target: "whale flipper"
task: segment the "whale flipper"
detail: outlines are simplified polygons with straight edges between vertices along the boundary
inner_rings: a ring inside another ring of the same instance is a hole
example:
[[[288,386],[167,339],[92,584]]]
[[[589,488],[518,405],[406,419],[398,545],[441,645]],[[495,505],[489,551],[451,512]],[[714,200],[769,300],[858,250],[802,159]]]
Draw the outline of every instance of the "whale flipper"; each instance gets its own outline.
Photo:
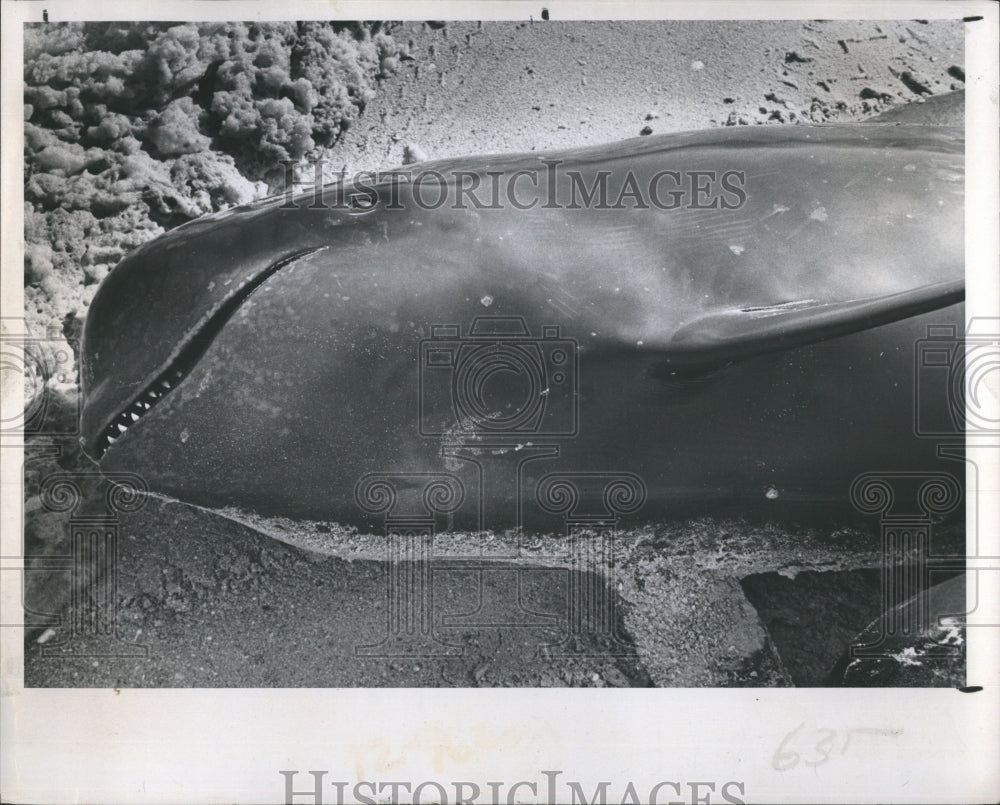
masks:
[[[691,320],[678,329],[662,351],[671,365],[709,365],[737,360],[758,354],[805,345],[886,324],[961,302],[965,296],[965,280],[958,279],[927,285],[914,289],[882,296],[826,303],[809,300],[787,302],[771,306],[746,308],[711,313]]]

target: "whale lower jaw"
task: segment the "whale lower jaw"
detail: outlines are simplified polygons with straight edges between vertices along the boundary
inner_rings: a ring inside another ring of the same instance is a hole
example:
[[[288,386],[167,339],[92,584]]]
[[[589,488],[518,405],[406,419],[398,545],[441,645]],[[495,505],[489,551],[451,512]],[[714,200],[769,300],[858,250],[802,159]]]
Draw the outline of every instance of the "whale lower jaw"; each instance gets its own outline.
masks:
[[[100,461],[109,448],[126,435],[129,430],[184,381],[200,360],[216,337],[239,308],[264,282],[282,269],[303,258],[327,247],[317,247],[294,252],[274,262],[231,295],[186,338],[167,365],[159,369],[152,380],[126,405],[118,411],[101,431],[92,447],[94,458]]]

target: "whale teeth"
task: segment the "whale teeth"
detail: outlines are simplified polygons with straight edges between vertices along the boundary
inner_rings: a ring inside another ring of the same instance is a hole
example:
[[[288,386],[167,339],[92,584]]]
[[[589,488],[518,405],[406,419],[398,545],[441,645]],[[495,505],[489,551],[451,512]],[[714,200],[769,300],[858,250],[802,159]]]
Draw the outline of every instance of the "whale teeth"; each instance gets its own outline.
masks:
[[[173,389],[182,382],[186,374],[184,367],[179,368],[175,366],[166,370],[137,398],[118,414],[117,418],[110,423],[98,440],[96,447],[99,457],[137,422],[156,405]]]

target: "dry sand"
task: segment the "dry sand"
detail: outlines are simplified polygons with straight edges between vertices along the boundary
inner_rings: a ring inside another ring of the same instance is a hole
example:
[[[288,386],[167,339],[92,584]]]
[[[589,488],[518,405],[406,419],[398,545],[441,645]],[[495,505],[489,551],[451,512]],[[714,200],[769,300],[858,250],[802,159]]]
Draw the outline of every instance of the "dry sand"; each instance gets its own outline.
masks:
[[[401,42],[410,42],[415,60],[386,82],[361,123],[348,132],[333,158],[353,169],[385,168],[402,163],[405,143],[415,143],[431,159],[469,154],[540,150],[602,143],[641,135],[644,128],[660,133],[736,124],[770,124],[858,120],[896,105],[963,87],[963,37],[960,23],[807,21],[699,22],[604,22],[600,23],[453,23],[440,30],[412,23],[393,34]]]

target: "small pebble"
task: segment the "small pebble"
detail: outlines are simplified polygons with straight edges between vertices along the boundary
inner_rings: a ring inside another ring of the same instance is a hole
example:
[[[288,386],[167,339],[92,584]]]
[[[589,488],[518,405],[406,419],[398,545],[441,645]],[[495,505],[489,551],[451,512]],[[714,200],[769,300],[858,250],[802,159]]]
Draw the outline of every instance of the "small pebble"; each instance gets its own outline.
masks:
[[[691,63],[691,70],[698,71],[704,69],[705,65],[702,61],[696,60]]]
[[[660,114],[657,110],[652,110],[647,112],[644,119],[648,121],[653,120],[660,118]]]
[[[653,133],[653,128],[649,126],[645,126],[640,130],[639,135],[644,136],[649,135]]]

